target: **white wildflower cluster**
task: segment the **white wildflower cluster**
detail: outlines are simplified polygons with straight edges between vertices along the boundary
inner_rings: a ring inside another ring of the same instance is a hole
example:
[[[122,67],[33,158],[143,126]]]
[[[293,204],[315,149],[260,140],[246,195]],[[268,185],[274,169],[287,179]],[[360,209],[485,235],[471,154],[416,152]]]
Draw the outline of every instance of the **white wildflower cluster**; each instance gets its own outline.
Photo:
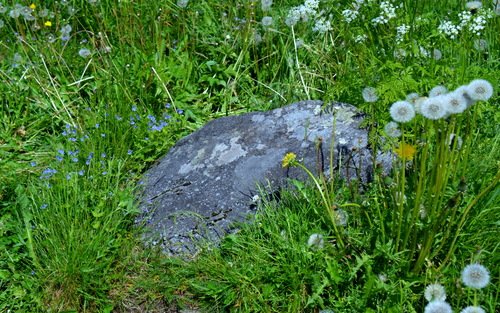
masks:
[[[438,27],[439,32],[446,35],[447,36],[452,39],[455,39],[461,31],[461,27],[458,25],[453,24],[453,22],[449,21],[442,21]]]
[[[347,23],[351,23],[353,21],[358,17],[360,11],[347,9],[342,11],[342,16],[343,14],[344,19]]]
[[[357,43],[362,43],[366,41],[368,37],[366,34],[362,34],[360,35],[356,35],[358,36],[354,37],[354,42]]]
[[[397,33],[396,36],[396,41],[397,43],[401,43],[404,39],[405,34],[410,30],[410,26],[406,25],[407,24],[402,24],[396,28]]]
[[[458,14],[458,15],[460,22],[460,27],[462,28],[468,24],[472,18],[472,13],[469,11],[463,11]]]
[[[317,12],[319,5],[319,0],[306,0],[304,4],[291,8],[285,20],[285,24],[291,27],[295,26],[300,20],[304,22],[308,21],[310,17],[318,14]]]
[[[332,30],[331,22],[325,18],[323,17],[319,17],[316,21],[314,26],[313,29],[314,32],[325,33]]]
[[[442,22],[438,27],[439,32],[446,35],[452,39],[455,39],[462,30],[467,30],[471,33],[477,36],[480,36],[485,28],[488,20],[493,17],[491,10],[486,10],[479,6],[476,8],[462,11],[458,15],[459,22],[456,24],[448,20]]]
[[[478,36],[480,36],[487,23],[487,18],[491,17],[488,15],[478,15],[473,18],[468,26],[469,31]]]
[[[380,16],[377,17],[373,19],[372,18],[372,22],[377,25],[378,24],[386,24],[392,19],[396,17],[396,8],[393,4],[388,1],[382,1],[380,5],[381,12]]]

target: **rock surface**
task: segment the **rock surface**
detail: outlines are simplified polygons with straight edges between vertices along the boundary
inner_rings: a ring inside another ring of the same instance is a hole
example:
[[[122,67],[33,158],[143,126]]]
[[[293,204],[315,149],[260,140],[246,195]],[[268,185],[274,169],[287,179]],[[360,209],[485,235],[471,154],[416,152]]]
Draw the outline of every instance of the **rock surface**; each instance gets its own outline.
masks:
[[[258,185],[266,187],[269,192],[276,191],[286,183],[287,178],[304,179],[305,173],[298,168],[283,169],[281,162],[285,153],[294,152],[314,174],[319,170],[318,138],[322,138],[323,169],[328,172],[332,130],[334,130],[334,157],[335,171],[345,178],[358,178],[364,181],[370,180],[372,173],[372,152],[367,148],[368,138],[367,130],[358,128],[363,116],[356,108],[348,104],[338,103],[325,104],[320,101],[304,101],[267,112],[255,112],[242,115],[219,118],[208,123],[203,127],[179,141],[160,161],[145,174],[141,206],[144,215],[137,222],[144,222],[149,230],[144,238],[150,243],[161,246],[166,253],[176,255],[196,253],[198,239],[205,239],[216,244],[227,233],[232,231],[234,221],[243,221],[254,213],[256,208],[253,197],[259,194]],[[378,159],[386,169],[391,162],[388,155],[379,155]]]

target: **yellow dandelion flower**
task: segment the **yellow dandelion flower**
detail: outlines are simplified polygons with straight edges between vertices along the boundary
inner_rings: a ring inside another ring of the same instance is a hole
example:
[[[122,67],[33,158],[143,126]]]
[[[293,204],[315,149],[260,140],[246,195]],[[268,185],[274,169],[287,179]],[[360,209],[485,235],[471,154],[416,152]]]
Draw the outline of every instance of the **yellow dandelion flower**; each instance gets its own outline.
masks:
[[[412,160],[416,152],[416,148],[413,145],[405,143],[403,143],[393,151],[400,157],[405,159]]]
[[[36,8],[36,6],[33,2],[29,7],[33,10],[37,9]]]
[[[51,21],[47,21],[43,24],[47,27],[53,26],[52,25]]]
[[[293,166],[293,164],[296,160],[296,154],[289,152],[283,158],[282,162],[282,166],[283,168],[287,168],[291,166]]]

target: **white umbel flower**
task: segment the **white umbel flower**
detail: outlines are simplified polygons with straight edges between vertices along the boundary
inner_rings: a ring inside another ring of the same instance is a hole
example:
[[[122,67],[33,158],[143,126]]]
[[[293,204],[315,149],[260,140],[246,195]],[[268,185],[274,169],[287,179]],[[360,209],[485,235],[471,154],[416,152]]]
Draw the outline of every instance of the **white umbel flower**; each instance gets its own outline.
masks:
[[[398,101],[394,103],[393,104],[390,109],[390,114],[392,118],[395,122],[398,122],[403,123],[411,121],[414,117],[415,116],[415,112],[414,108],[409,102],[405,101]]]

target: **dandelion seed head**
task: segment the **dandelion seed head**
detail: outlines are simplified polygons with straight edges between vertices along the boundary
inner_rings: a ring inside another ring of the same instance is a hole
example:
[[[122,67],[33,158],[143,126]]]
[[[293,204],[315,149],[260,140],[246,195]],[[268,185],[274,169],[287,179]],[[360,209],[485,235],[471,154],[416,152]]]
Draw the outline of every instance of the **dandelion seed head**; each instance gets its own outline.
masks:
[[[437,284],[431,284],[426,287],[424,292],[424,296],[426,300],[430,302],[433,301],[439,300],[440,301],[445,301],[446,299],[446,293],[444,287],[440,284],[435,283]]]
[[[406,101],[412,103],[410,104],[415,104],[415,103],[420,97],[418,93],[411,93],[406,96]]]
[[[395,138],[400,137],[402,133],[401,132],[398,127],[398,124],[395,122],[390,121],[384,128],[384,131],[388,137]]]
[[[348,221],[348,215],[346,211],[342,209],[336,209],[335,211],[334,209],[334,214],[337,226],[346,226]]]
[[[314,234],[310,235],[310,236],[307,243],[308,247],[312,248],[313,249],[322,249],[324,246],[324,240],[323,235],[314,233],[316,234]]]
[[[448,113],[457,114],[464,112],[467,107],[467,100],[464,96],[464,95],[456,92],[452,92],[443,96],[444,106],[446,110]]]
[[[264,16],[261,21],[262,26],[266,28],[272,25],[273,23],[273,18],[270,16]]]
[[[189,0],[178,0],[177,2],[177,6],[181,8],[186,8],[188,4]]]
[[[465,8],[471,11],[480,9],[483,6],[481,1],[470,1],[465,4]]]
[[[450,305],[446,302],[437,300],[438,301],[433,301],[427,304],[424,310],[424,313],[452,313],[452,309]]]
[[[411,121],[414,117],[415,116],[415,112],[414,108],[409,102],[405,101],[398,101],[394,103],[393,103],[390,109],[390,114],[392,118],[395,122],[398,122],[403,123]]]
[[[445,96],[437,96],[435,97],[431,97],[426,99],[421,103],[420,110],[422,115],[427,118],[432,120],[436,120],[442,118],[446,115],[446,110],[444,106],[444,102],[445,102],[443,98]]]
[[[79,57],[85,58],[89,57],[91,55],[91,51],[90,50],[86,48],[81,48],[83,49],[80,49],[78,53],[81,56]]]
[[[478,51],[484,51],[488,49],[488,42],[484,39],[475,39],[473,43],[474,49],[476,49]]]
[[[493,88],[491,84],[487,81],[483,79],[478,79],[471,81],[467,87],[467,93],[473,101],[474,100],[478,101],[482,100],[484,101],[489,99],[493,94]]]
[[[433,54],[434,61],[435,60],[440,60],[442,57],[442,52],[438,49],[434,49],[432,54]]]
[[[485,310],[480,307],[476,306],[469,306],[465,308],[459,313],[486,313]]]
[[[483,265],[476,263],[465,266],[462,272],[462,280],[464,284],[468,287],[477,289],[481,289],[487,286],[490,280],[490,276],[488,270]]]
[[[378,97],[376,89],[373,87],[365,87],[362,91],[362,96],[365,101],[366,102],[370,103],[372,102],[376,102],[378,99]]]
[[[429,93],[429,97],[434,97],[445,94],[448,92],[448,89],[445,87],[441,85],[439,85],[431,89]]]
[[[262,11],[264,11],[265,12],[270,10],[273,3],[273,0],[262,0],[261,3],[261,7]]]

